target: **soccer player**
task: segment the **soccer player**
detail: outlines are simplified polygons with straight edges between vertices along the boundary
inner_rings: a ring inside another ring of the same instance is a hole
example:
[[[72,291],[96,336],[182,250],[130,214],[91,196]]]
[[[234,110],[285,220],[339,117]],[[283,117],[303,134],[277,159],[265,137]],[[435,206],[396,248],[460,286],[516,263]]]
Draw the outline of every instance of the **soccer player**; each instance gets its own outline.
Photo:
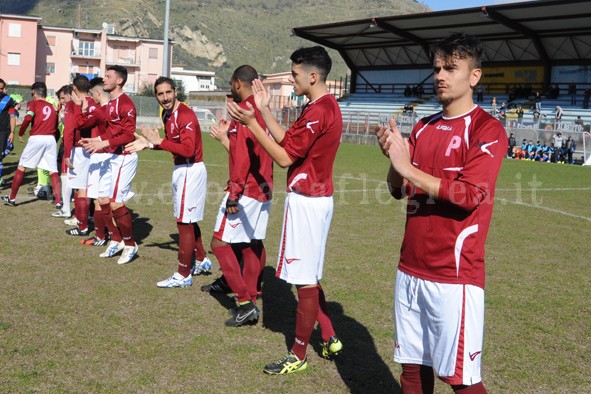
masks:
[[[71,114],[73,106],[71,103],[72,85],[64,85],[55,93],[59,100],[57,106],[59,121],[58,129],[60,129],[62,136],[62,141],[58,153],[58,168],[60,168],[61,190],[61,194],[63,198],[63,205],[61,209],[52,213],[52,216],[58,218],[66,218],[65,220],[66,224],[71,224],[70,220],[76,223],[76,218],[69,219],[71,215],[71,208],[70,204],[72,192],[71,182],[68,176],[68,169],[63,159],[64,157],[64,140],[63,136],[65,120],[69,108]],[[43,176],[40,172],[38,176],[40,184]]]
[[[265,266],[266,255],[263,243],[266,233],[271,203],[273,183],[273,162],[247,127],[234,120],[230,123],[222,121],[217,125],[212,125],[213,133],[227,132],[227,148],[229,152],[229,175],[228,190],[220,206],[211,243],[211,247],[219,262],[226,281],[237,299],[238,307],[231,310],[233,316],[224,323],[228,326],[240,326],[249,322],[258,320],[259,311],[256,305],[258,279]],[[235,70],[231,79],[231,94],[234,102],[244,109],[255,107],[252,84],[258,76],[257,72],[251,65],[242,65]],[[260,128],[266,131],[266,126],[259,111],[255,109],[255,118]],[[239,253],[243,260],[242,270],[239,261]]]
[[[19,131],[19,140],[24,143],[23,136],[29,125],[32,124],[28,141],[21,155],[17,169],[14,175],[9,196],[3,196],[4,203],[11,206],[16,205],[15,198],[23,181],[25,168],[40,168],[49,171],[55,198],[56,209],[61,210],[62,206],[60,191],[61,186],[57,169],[57,153],[56,138],[58,119],[57,113],[52,104],[48,103],[45,99],[47,95],[47,88],[44,82],[35,82],[31,87],[32,101],[28,104],[27,112]]]
[[[125,148],[127,152],[136,152],[149,148],[169,151],[173,155],[174,167],[172,176],[173,208],[179,234],[178,269],[171,277],[156,283],[159,288],[187,287],[192,285],[192,273],[193,253],[195,253],[197,273],[207,272],[211,267],[211,263],[207,257],[202,243],[201,232],[198,222],[203,219],[206,196],[207,182],[207,172],[203,161],[201,132],[199,123],[194,112],[186,105],[177,100],[176,83],[168,77],[160,77],[155,81],[154,88],[155,96],[163,110],[162,117],[165,128],[165,139],[161,138],[157,128],[140,127],[140,131],[143,137],[137,138],[134,142],[127,144]]]
[[[252,81],[256,104],[273,139],[269,138],[255,118],[255,110],[249,102],[245,109],[234,103],[228,103],[228,110],[232,118],[247,125],[261,145],[277,164],[287,169],[287,193],[284,209],[284,218],[276,276],[297,287],[298,299],[294,345],[285,357],[264,367],[264,372],[270,374],[284,374],[305,370],[307,366],[306,349],[317,320],[320,324],[322,340],[322,356],[329,358],[340,352],[343,346],[341,341],[336,337],[328,311],[323,290],[319,282],[322,278],[326,242],[333,211],[333,196],[334,188],[332,180],[333,165],[342,133],[342,119],[340,109],[336,100],[327,90],[326,79],[333,63],[324,48],[317,47],[301,48],[292,53],[290,58],[292,62],[290,82],[294,84],[294,91],[297,96],[305,95],[309,100],[296,122],[286,132],[273,116],[270,107],[270,95],[264,88],[260,80]]]
[[[14,131],[16,127],[16,103],[6,92],[6,84],[4,80],[0,78],[0,186],[5,185],[5,181],[1,178],[3,168],[2,161],[5,156],[5,151],[8,143],[12,144],[14,137]]]
[[[83,241],[83,244],[90,246],[105,246],[110,238],[108,231],[105,230],[107,226],[107,221],[112,222],[112,217],[105,217],[98,201],[99,191],[99,186],[101,183],[101,176],[107,176],[110,154],[103,149],[90,155],[90,160],[88,168],[87,187],[87,196],[93,200],[94,208],[94,219],[95,235]],[[91,138],[107,139],[106,124],[106,110],[110,99],[108,93],[104,91],[103,82],[102,78],[93,78],[90,82],[90,89],[89,93],[92,100],[81,100],[80,105],[76,105],[74,109],[76,121],[76,127],[82,129],[91,128]]]
[[[82,100],[87,101],[87,106],[90,111],[94,111],[96,104],[92,98],[87,96],[90,89],[90,82],[86,76],[80,75],[73,79],[71,99],[67,106],[64,121],[63,142],[64,140],[64,166],[67,171],[66,175],[70,183],[71,189],[75,190],[75,207],[74,211],[78,226],[77,227],[66,230],[67,234],[75,236],[87,236],[90,232],[88,220],[89,216],[90,202],[87,196],[87,187],[88,171],[90,160],[90,155],[80,144],[81,138],[87,138],[92,137],[92,128],[89,127],[85,128],[77,127],[78,119],[81,115],[80,111],[76,111],[75,107],[81,106]]]
[[[90,154],[104,150],[111,155],[104,160],[107,165],[106,173],[101,176],[98,194],[98,200],[110,234],[110,240],[106,251],[100,254],[100,257],[111,257],[122,251],[118,264],[126,264],[132,261],[138,251],[138,247],[133,237],[132,219],[131,214],[125,204],[134,194],[130,189],[132,181],[136,174],[138,158],[136,153],[125,152],[123,147],[135,139],[136,123],[136,109],[134,103],[122,90],[127,80],[127,71],[123,66],[115,65],[107,67],[104,79],[104,90],[110,94],[110,100],[106,109],[106,140],[101,137],[81,138],[81,144]]]
[[[387,178],[390,193],[396,200],[408,196],[406,227],[400,254],[394,294],[395,320],[395,339],[394,360],[402,364],[401,386],[404,393],[432,393],[434,388],[434,372],[457,393],[486,393],[480,373],[484,329],[485,243],[491,219],[497,176],[508,146],[506,133],[501,123],[473,102],[473,91],[481,77],[482,45],[476,38],[462,33],[454,33],[436,44],[433,50],[434,82],[438,100],[442,105],[443,111],[423,119],[414,127],[408,140],[402,137],[393,120],[379,127],[377,133],[382,151],[389,157],[391,164]]]

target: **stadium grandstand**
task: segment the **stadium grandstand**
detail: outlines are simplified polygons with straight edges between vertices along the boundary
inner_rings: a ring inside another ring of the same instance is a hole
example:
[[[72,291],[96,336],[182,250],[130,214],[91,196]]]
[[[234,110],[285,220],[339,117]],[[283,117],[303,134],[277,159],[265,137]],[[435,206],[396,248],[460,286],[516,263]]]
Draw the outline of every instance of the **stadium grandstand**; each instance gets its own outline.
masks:
[[[293,28],[293,34],[338,51],[352,72],[348,89],[340,100],[344,123],[344,140],[360,143],[375,143],[373,128],[380,119],[395,115],[403,131],[408,133],[419,118],[440,111],[432,86],[432,61],[429,48],[436,41],[454,31],[463,31],[481,38],[485,49],[481,85],[475,90],[475,102],[498,117],[505,125],[508,133],[514,133],[518,141],[525,139],[550,143],[556,133],[572,137],[576,145],[574,157],[579,164],[590,160],[591,144],[589,130],[591,119],[589,104],[591,94],[591,0],[542,0],[445,11],[373,18],[319,25]],[[541,112],[536,110],[536,92],[541,97]],[[556,119],[557,106],[562,109],[561,119]],[[524,114],[519,118],[517,109],[521,106]],[[495,97],[497,105],[491,104]]]

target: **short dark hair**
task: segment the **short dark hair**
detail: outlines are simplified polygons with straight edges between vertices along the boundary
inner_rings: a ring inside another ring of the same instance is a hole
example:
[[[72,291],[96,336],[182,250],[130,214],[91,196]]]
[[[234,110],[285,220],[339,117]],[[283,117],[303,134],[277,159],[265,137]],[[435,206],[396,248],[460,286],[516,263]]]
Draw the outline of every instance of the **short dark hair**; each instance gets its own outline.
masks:
[[[309,66],[315,68],[319,72],[321,80],[324,82],[332,68],[332,61],[326,50],[320,46],[316,46],[312,47],[302,47],[292,53],[289,59],[295,64],[301,65],[304,67]]]
[[[65,85],[61,87],[56,94],[58,97],[59,98],[60,93],[69,94],[73,93],[72,92],[72,86],[70,85]]]
[[[128,73],[127,69],[122,66],[118,65],[112,65],[106,67],[106,71],[114,71],[118,77],[123,79],[123,82],[121,86],[125,85],[126,81],[127,81]]]
[[[87,93],[90,89],[91,88],[89,80],[86,76],[82,75],[77,75],[73,80],[72,85],[76,87],[78,91],[85,93]]]
[[[4,84],[6,87],[6,83],[1,77],[0,79],[0,84]]]
[[[461,32],[455,32],[434,44],[432,48],[432,57],[441,56],[443,59],[450,60],[455,57],[462,59],[471,58],[473,61],[473,68],[480,68],[482,63],[483,49],[481,41],[477,37]]]
[[[158,86],[165,83],[169,84],[172,89],[176,91],[176,84],[173,79],[170,78],[165,76],[160,76],[154,83],[154,92],[156,95],[156,90],[157,86]]]
[[[32,84],[30,89],[34,91],[39,97],[41,97],[45,98],[47,95],[47,87],[45,83],[43,82],[36,82]]]
[[[101,87],[105,85],[104,84],[103,78],[97,77],[95,77],[89,81],[90,86],[89,90],[92,89],[97,86],[100,85]]]
[[[258,74],[255,68],[249,65],[240,65],[233,73],[231,79],[232,81],[239,80],[251,86],[254,80],[258,78]]]

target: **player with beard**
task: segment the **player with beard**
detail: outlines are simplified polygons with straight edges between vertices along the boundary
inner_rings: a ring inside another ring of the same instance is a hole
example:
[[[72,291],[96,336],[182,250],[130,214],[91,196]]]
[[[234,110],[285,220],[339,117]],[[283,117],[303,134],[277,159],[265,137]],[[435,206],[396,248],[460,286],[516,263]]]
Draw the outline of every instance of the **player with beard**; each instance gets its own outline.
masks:
[[[32,125],[29,138],[19,160],[18,166],[13,178],[10,195],[2,198],[6,204],[12,206],[16,205],[15,198],[23,181],[25,168],[38,168],[49,171],[55,198],[56,209],[61,210],[62,205],[60,192],[61,188],[59,176],[57,172],[57,144],[56,140],[58,120],[58,115],[53,105],[46,101],[47,93],[47,88],[44,82],[35,82],[31,87],[31,93],[33,100],[29,103],[25,117],[19,130],[19,141],[24,142],[22,138],[30,123]]]
[[[432,393],[434,389],[434,372],[457,393],[486,393],[481,376],[481,362],[484,330],[485,242],[491,219],[497,175],[507,151],[507,135],[501,123],[473,102],[473,92],[481,77],[482,45],[478,39],[463,33],[456,33],[435,44],[433,51],[434,81],[438,99],[444,111],[423,119],[414,127],[408,140],[402,137],[393,120],[379,127],[377,133],[381,149],[391,162],[387,180],[392,196],[397,199],[408,197],[407,218],[396,278],[394,298],[395,320],[395,341],[394,360],[402,364],[401,386],[404,393]]]
[[[265,237],[271,204],[273,181],[273,161],[246,126],[233,120],[229,123],[223,120],[216,126],[211,126],[213,134],[227,135],[227,143],[223,143],[229,151],[229,175],[228,190],[220,206],[211,243],[211,247],[220,264],[225,280],[236,297],[238,306],[232,309],[232,317],[224,323],[228,326],[240,326],[252,321],[256,322],[260,316],[256,303],[258,292],[259,279],[266,262],[266,255],[263,243]],[[243,108],[247,109],[247,103],[255,107],[251,83],[259,76],[251,65],[242,65],[235,70],[231,79],[231,92],[233,101]],[[266,126],[258,109],[255,114],[256,121],[262,129],[266,131]],[[213,291],[213,285],[203,286],[202,290]],[[239,262],[240,255],[243,260],[243,268]]]
[[[107,67],[104,79],[104,90],[110,94],[110,100],[106,109],[106,139],[100,137],[85,138],[81,139],[81,145],[91,154],[104,150],[111,155],[104,160],[106,173],[101,175],[98,194],[98,200],[110,234],[110,240],[106,251],[100,254],[100,257],[111,257],[122,251],[118,264],[126,264],[132,261],[138,251],[138,247],[134,240],[131,214],[125,204],[134,194],[130,189],[132,181],[136,173],[138,160],[137,154],[124,151],[124,146],[135,139],[136,123],[136,109],[134,103],[122,90],[127,80],[127,71],[123,66],[115,65]]]
[[[202,243],[201,232],[198,222],[203,219],[207,185],[207,173],[203,161],[201,132],[199,123],[193,110],[178,101],[175,82],[167,77],[160,77],[155,81],[154,88],[156,99],[163,109],[162,118],[165,128],[165,139],[161,138],[157,128],[140,127],[141,136],[133,142],[126,145],[125,150],[132,153],[149,148],[169,151],[173,156],[174,167],[172,176],[173,208],[179,234],[178,269],[173,275],[157,284],[160,288],[186,287],[192,285],[192,275],[191,268],[193,261],[193,253],[195,253],[197,274],[207,271],[211,268],[211,263],[207,257]]]

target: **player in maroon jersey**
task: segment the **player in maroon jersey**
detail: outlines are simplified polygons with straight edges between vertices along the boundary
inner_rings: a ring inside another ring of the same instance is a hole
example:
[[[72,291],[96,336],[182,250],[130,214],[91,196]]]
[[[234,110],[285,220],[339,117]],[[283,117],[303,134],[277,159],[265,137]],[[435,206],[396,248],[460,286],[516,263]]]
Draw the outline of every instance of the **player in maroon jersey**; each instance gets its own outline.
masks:
[[[264,372],[271,374],[286,374],[307,369],[306,351],[311,334],[317,321],[320,325],[322,340],[322,356],[329,358],[340,352],[343,346],[335,334],[329,314],[323,290],[319,283],[322,278],[325,248],[333,210],[333,194],[334,188],[332,180],[333,165],[342,133],[342,119],[340,109],[336,100],[327,90],[326,79],[333,63],[324,48],[318,46],[296,50],[290,57],[292,61],[290,82],[294,84],[294,93],[299,96],[304,95],[310,100],[303,109],[300,116],[288,131],[284,130],[273,116],[270,107],[270,95],[264,88],[260,80],[252,81],[256,106],[260,111],[273,139],[268,138],[267,134],[256,120],[254,108],[248,102],[245,109],[234,103],[228,103],[228,110],[232,118],[247,125],[261,145],[278,165],[287,169],[287,195],[285,203],[283,226],[276,275],[297,288],[298,298],[294,345],[289,353],[281,359],[265,366]]]
[[[77,227],[66,230],[66,234],[77,236],[87,236],[90,231],[88,222],[90,202],[87,196],[87,185],[88,171],[90,160],[90,155],[80,144],[81,139],[91,137],[92,127],[83,128],[78,126],[78,120],[81,111],[77,111],[76,107],[81,107],[83,100],[87,102],[87,108],[90,103],[90,110],[94,110],[96,106],[92,98],[88,97],[88,93],[90,89],[90,83],[87,77],[81,75],[73,78],[71,100],[67,105],[64,120],[63,140],[64,142],[64,164],[67,169],[67,176],[72,189],[75,190],[75,216],[78,223]]]
[[[81,144],[90,154],[104,150],[111,155],[107,158],[108,165],[106,172],[101,178],[98,197],[99,203],[105,217],[111,239],[105,252],[101,253],[99,257],[111,257],[122,251],[118,264],[130,263],[137,253],[138,247],[134,240],[131,214],[125,204],[134,194],[130,189],[132,180],[135,176],[137,168],[137,154],[124,151],[124,146],[135,139],[136,121],[136,110],[134,102],[122,91],[127,79],[127,71],[123,66],[116,65],[107,67],[104,79],[104,90],[110,93],[110,100],[106,109],[106,140],[102,137],[88,138],[81,139]]]
[[[45,100],[47,96],[47,88],[44,82],[35,82],[31,87],[31,93],[33,100],[29,103],[26,114],[19,131],[19,140],[24,143],[23,136],[30,123],[31,125],[30,136],[19,160],[18,166],[12,181],[11,192],[9,196],[3,196],[3,201],[8,205],[14,206],[17,193],[23,181],[25,168],[40,168],[49,171],[53,189],[56,207],[60,211],[62,207],[60,179],[57,170],[57,150],[56,141],[58,118],[55,108]]]
[[[173,275],[166,279],[158,282],[157,286],[162,288],[185,287],[192,285],[192,275],[191,268],[193,261],[193,252],[195,252],[195,266],[211,268],[211,263],[207,257],[203,246],[200,228],[198,222],[203,219],[207,185],[207,172],[203,161],[201,132],[198,120],[194,112],[186,105],[177,100],[176,83],[168,77],[160,77],[155,81],[154,88],[156,98],[163,109],[162,118],[165,128],[165,139],[161,138],[157,128],[140,127],[141,136],[131,143],[127,144],[125,148],[127,152],[137,152],[147,148],[165,150],[172,153],[174,165],[172,180],[174,217],[176,217],[179,234],[178,269]]]
[[[403,392],[433,392],[435,371],[440,379],[449,384],[456,393],[486,393],[480,370],[484,328],[485,242],[491,219],[496,179],[508,146],[506,133],[500,122],[473,103],[473,91],[481,77],[482,45],[476,38],[462,33],[455,33],[434,45],[434,81],[438,99],[444,111],[420,120],[407,140],[402,137],[393,120],[379,128],[377,133],[382,150],[389,157],[391,164],[387,179],[393,198],[408,198],[406,229],[401,249],[394,295],[396,337],[394,359],[402,365],[401,385]]]
[[[220,120],[219,125],[212,126],[213,133],[225,134],[228,142],[223,145],[229,150],[229,175],[228,190],[221,203],[217,218],[211,243],[211,247],[219,262],[225,279],[237,299],[238,307],[231,310],[233,316],[225,322],[226,326],[239,326],[259,319],[259,311],[256,305],[259,279],[266,262],[266,255],[263,243],[265,237],[271,204],[273,181],[273,160],[264,150],[247,127],[236,121],[228,122]],[[252,89],[252,83],[258,76],[257,72],[251,65],[242,65],[235,70],[231,79],[231,92],[234,103],[247,110],[247,103],[255,107]],[[255,114],[256,120],[261,128],[266,130],[266,126],[258,109]],[[214,291],[214,284],[201,287],[205,291]],[[242,270],[239,263],[240,255],[243,261]]]
[[[87,197],[93,200],[94,208],[94,221],[95,235],[83,241],[82,244],[90,246],[105,246],[109,240],[108,229],[106,231],[107,221],[112,221],[112,217],[105,217],[98,201],[99,189],[101,181],[101,175],[106,176],[108,172],[105,167],[109,165],[109,157],[112,155],[102,150],[91,153],[88,167],[87,186]],[[89,93],[91,100],[80,100],[80,104],[75,106],[74,110],[76,121],[76,127],[82,129],[91,128],[91,138],[96,138],[107,139],[106,122],[106,110],[110,100],[108,93],[104,91],[103,82],[102,78],[97,77],[90,80],[90,89]]]

